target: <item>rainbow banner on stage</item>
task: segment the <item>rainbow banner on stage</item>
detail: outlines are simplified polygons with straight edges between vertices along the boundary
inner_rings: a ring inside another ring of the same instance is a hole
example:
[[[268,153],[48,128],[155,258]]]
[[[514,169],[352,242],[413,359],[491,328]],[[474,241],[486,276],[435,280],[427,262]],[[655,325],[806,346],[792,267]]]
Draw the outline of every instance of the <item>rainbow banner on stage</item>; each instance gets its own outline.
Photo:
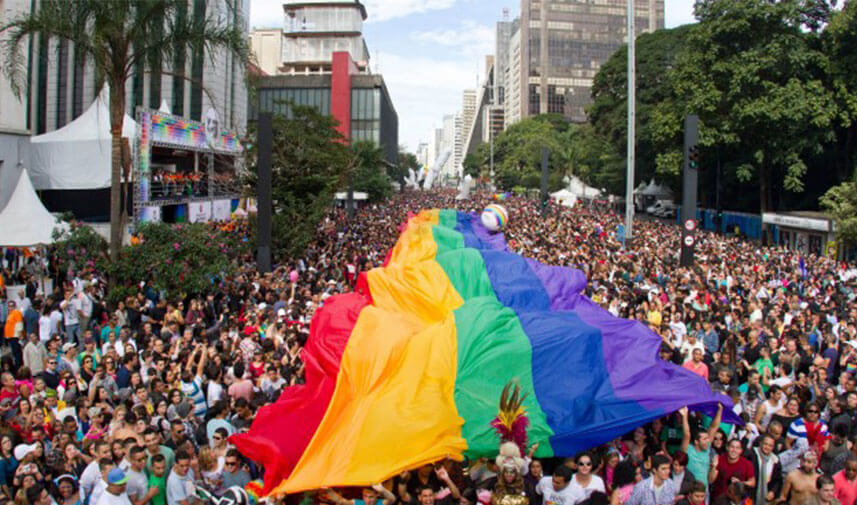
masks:
[[[490,422],[497,415],[498,401],[505,383],[516,379],[526,395],[530,443],[539,442],[537,457],[568,456],[603,443],[684,406],[713,415],[719,403],[725,404],[724,421],[739,422],[726,396],[713,394],[704,378],[657,358],[662,339],[638,322],[615,318],[581,293],[587,283],[582,271],[544,265],[509,252],[502,234],[490,234],[474,215],[446,210],[430,210],[409,219],[385,266],[362,275],[356,292],[330,298],[316,314],[304,352],[306,384],[288,388],[277,402],[261,409],[248,432],[230,439],[243,454],[265,465],[265,493],[288,493],[333,486],[362,486],[380,482],[404,470],[442,459],[496,455],[500,441]]]

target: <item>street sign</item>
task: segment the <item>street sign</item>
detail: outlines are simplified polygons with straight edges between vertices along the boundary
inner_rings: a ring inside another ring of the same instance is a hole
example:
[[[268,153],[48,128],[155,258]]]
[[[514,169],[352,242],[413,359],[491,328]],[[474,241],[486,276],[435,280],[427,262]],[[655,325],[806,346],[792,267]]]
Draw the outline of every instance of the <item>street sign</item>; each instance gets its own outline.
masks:
[[[691,235],[686,235],[684,239],[684,244],[688,247],[692,247],[694,244],[694,237]]]
[[[696,228],[696,224],[695,220],[691,219],[689,219],[685,221],[684,225],[685,229],[689,232],[693,232]]]

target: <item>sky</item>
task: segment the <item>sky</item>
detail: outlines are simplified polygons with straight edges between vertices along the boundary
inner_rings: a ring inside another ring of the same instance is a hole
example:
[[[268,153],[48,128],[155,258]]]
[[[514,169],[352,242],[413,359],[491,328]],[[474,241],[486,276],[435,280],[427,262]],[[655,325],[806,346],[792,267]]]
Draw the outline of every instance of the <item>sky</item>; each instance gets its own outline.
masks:
[[[363,31],[370,52],[372,73],[382,73],[399,117],[399,142],[413,153],[421,141],[427,141],[434,129],[442,126],[443,115],[452,114],[461,108],[462,90],[475,87],[485,72],[485,55],[493,53],[495,23],[503,19],[503,9],[508,8],[512,19],[520,12],[520,0],[362,0],[367,9],[368,16]],[[282,0],[250,0],[250,27],[281,27],[283,23]],[[665,0],[665,25],[669,28],[695,21],[692,12],[693,0]]]

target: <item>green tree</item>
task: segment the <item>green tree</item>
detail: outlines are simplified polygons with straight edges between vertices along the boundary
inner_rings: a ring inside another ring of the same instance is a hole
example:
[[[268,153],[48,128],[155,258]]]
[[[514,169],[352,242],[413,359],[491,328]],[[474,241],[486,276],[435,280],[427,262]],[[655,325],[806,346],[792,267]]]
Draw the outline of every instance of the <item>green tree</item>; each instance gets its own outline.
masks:
[[[139,244],[122,248],[118,260],[101,265],[106,273],[117,280],[111,288],[109,299],[113,303],[137,291],[140,280],[144,280],[157,290],[166,292],[169,297],[174,297],[208,292],[217,280],[233,275],[242,259],[250,252],[249,243],[237,233],[211,223],[176,224],[156,223],[143,223],[138,230]]]
[[[834,122],[834,132],[836,140],[833,144],[833,158],[838,180],[846,180],[857,168],[855,161],[857,150],[857,2],[849,1],[840,10],[832,13],[830,21],[822,35],[823,47],[829,59],[828,87],[832,90],[839,114]]]
[[[829,6],[825,0],[697,0],[694,11],[700,22],[687,35],[687,50],[680,53],[671,77],[675,90],[675,103],[666,103],[652,114],[657,137],[677,147],[658,154],[659,170],[677,173],[682,157],[676,139],[680,138],[682,126],[681,117],[694,112],[700,116],[700,143],[703,147],[703,158],[710,154],[715,146],[730,151],[739,181],[757,184],[761,211],[775,208],[774,196],[784,191],[800,193],[804,188],[808,157],[819,153],[823,142],[830,138],[830,129],[836,110],[830,91],[825,87],[822,78],[827,59],[820,49],[819,31],[829,16]]]
[[[469,175],[474,178],[478,178],[482,172],[483,166],[483,161],[480,157],[478,146],[476,151],[468,153],[462,163],[464,174]]]
[[[12,89],[20,95],[26,88],[27,64],[25,47],[31,35],[69,41],[95,69],[96,75],[110,86],[110,122],[112,142],[110,219],[111,223],[110,258],[116,261],[121,245],[120,189],[122,157],[121,130],[125,109],[126,84],[137,68],[160,69],[163,64],[188,51],[211,55],[213,50],[222,48],[236,53],[243,62],[247,60],[248,51],[240,20],[230,28],[213,16],[199,17],[188,14],[188,0],[41,0],[35,10],[0,26],[0,33],[6,32],[4,71],[10,78]],[[179,70],[176,75],[183,77],[183,71]]]
[[[657,129],[665,122],[656,120],[656,116],[669,115],[667,123],[671,126],[677,117],[680,125],[682,112],[675,101],[674,85],[670,71],[676,64],[678,56],[695,25],[686,25],[679,27],[641,35],[636,39],[637,97],[636,115],[637,119],[636,142],[636,171],[638,180],[648,180],[657,173],[658,154],[665,152],[674,152],[681,149],[681,137],[671,129],[668,135],[659,135]],[[592,90],[593,103],[588,110],[588,118],[598,139],[590,137],[590,141],[607,141],[604,145],[616,159],[624,158],[627,144],[627,44],[615,52],[601,68],[594,80]],[[678,173],[677,164],[662,161],[660,175],[669,177],[671,183],[676,182]],[[592,174],[613,181],[618,174]],[[624,162],[621,167],[624,180]],[[614,163],[606,164],[614,168]]]
[[[382,149],[372,141],[358,141],[353,144],[351,149],[354,160],[350,163],[354,166],[352,180],[355,191],[367,192],[369,202],[377,202],[388,198],[392,192],[390,177],[385,173]]]
[[[848,181],[831,188],[821,197],[820,202],[821,206],[831,215],[836,222],[837,226],[837,234],[840,240],[847,244],[857,244],[857,182],[853,181]]]
[[[281,255],[292,256],[301,253],[312,238],[325,210],[333,199],[337,188],[343,187],[347,176],[352,169],[354,158],[342,135],[336,129],[337,121],[329,116],[322,115],[313,107],[296,105],[290,104],[292,113],[291,120],[280,114],[273,117],[272,189],[273,211],[273,250]],[[255,188],[257,179],[256,150],[255,145],[248,154],[250,171],[246,180],[247,186]]]

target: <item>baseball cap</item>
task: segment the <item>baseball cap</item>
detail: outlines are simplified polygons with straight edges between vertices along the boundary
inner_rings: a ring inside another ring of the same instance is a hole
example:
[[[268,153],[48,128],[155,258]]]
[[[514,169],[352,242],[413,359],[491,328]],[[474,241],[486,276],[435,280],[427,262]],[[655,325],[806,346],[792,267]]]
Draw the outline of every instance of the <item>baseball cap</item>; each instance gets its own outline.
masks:
[[[23,460],[26,456],[35,450],[37,444],[20,444],[15,447],[13,452],[16,460],[20,461]]]
[[[117,467],[109,471],[107,476],[107,480],[108,484],[113,485],[119,485],[127,483],[128,477],[122,469]]]
[[[62,345],[62,352],[64,352],[64,353],[76,347],[75,344],[68,342]]]
[[[280,308],[277,313],[278,317],[282,318],[286,317],[286,311],[284,308]]]

